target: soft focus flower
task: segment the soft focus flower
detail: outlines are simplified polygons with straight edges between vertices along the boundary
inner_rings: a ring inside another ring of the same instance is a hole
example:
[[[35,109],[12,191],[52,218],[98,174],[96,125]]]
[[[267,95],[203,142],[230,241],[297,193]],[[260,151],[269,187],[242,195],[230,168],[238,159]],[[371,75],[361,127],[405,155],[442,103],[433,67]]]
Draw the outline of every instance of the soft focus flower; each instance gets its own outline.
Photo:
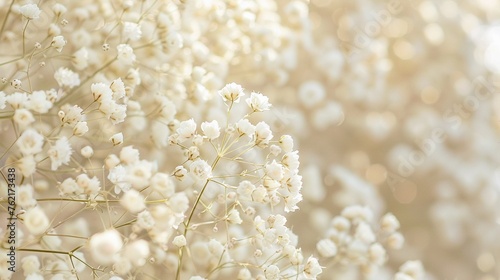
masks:
[[[63,137],[56,141],[56,142],[48,151],[47,153],[49,156],[51,160],[51,169],[53,170],[57,170],[57,168],[63,164],[68,164],[70,160],[72,152],[72,150],[71,146],[66,137]]]
[[[268,97],[263,95],[260,93],[252,92],[249,98],[246,99],[246,102],[250,108],[254,111],[259,112],[265,111],[270,109],[271,105],[269,102]]]
[[[88,245],[88,249],[94,261],[95,261],[104,265],[113,263],[118,257],[118,252],[123,248],[123,242],[121,236],[116,229],[109,229],[102,232],[94,234],[90,239]]]
[[[19,10],[23,16],[30,20],[37,19],[39,18],[41,11],[37,5],[35,4],[27,4],[20,7]]]

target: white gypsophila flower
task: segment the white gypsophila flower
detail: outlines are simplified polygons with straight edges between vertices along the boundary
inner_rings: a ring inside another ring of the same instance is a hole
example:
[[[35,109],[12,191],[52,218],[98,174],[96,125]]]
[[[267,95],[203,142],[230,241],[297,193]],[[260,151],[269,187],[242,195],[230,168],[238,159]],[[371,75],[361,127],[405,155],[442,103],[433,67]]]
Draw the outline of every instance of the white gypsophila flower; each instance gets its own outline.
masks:
[[[88,50],[84,47],[83,47],[77,51],[73,54],[72,61],[73,66],[77,69],[80,70],[82,70],[88,67],[89,55],[89,54]]]
[[[54,36],[51,42],[51,46],[53,46],[56,50],[57,52],[61,52],[63,48],[66,44],[67,42],[62,35]]]
[[[141,189],[149,185],[149,180],[151,177],[155,168],[155,163],[144,160],[142,160],[128,166],[127,167],[127,176],[126,181],[130,183],[135,189]]]
[[[369,251],[369,257],[371,262],[376,265],[381,266],[386,262],[386,251],[380,243],[375,243],[370,246]]]
[[[58,114],[62,123],[65,125],[74,126],[80,121],[84,120],[85,116],[83,114],[83,109],[81,108],[77,105],[72,106],[68,105],[61,106],[61,110]]]
[[[276,280],[280,278],[280,269],[275,265],[270,265],[263,271],[265,272],[265,276],[267,280]]]
[[[34,235],[39,235],[43,233],[49,228],[50,224],[50,222],[45,213],[39,206],[28,209],[24,215],[24,224],[30,233]]]
[[[132,164],[138,162],[140,159],[140,155],[139,150],[136,149],[131,146],[126,146],[121,149],[119,156],[120,161],[126,164]]]
[[[98,101],[101,103],[106,102],[112,100],[113,94],[113,93],[112,89],[105,84],[103,83],[93,83],[91,86],[91,91],[93,95],[94,101]]]
[[[51,160],[51,170],[57,170],[58,167],[64,164],[68,164],[70,160],[72,152],[72,149],[70,144],[68,140],[64,135],[63,137],[57,140],[54,146],[53,146],[49,149],[47,153]]]
[[[150,250],[148,242],[145,240],[140,239],[138,240],[132,241],[131,243],[127,244],[124,250],[123,256],[125,256],[134,266],[139,267],[143,266],[146,262],[146,261],[150,254]]]
[[[64,87],[65,86],[69,88],[73,88],[74,87],[80,85],[80,79],[78,74],[65,67],[60,67],[59,69],[55,71],[54,76],[55,79],[60,87]]]
[[[246,102],[251,109],[255,112],[260,112],[265,111],[270,109],[271,105],[267,96],[265,96],[260,93],[252,92],[249,98],[246,99]]]
[[[32,114],[29,110],[22,108],[19,109],[16,109],[13,118],[14,122],[18,125],[21,130],[23,130],[36,120],[35,119]]]
[[[54,14],[58,15],[58,16],[67,12],[67,8],[63,4],[57,3],[52,6],[52,10],[54,13]]]
[[[247,135],[248,137],[252,137],[252,136],[255,132],[255,126],[250,123],[248,119],[240,119],[236,124],[237,129],[240,134]]]
[[[177,180],[182,181],[184,179],[188,172],[183,166],[177,166],[174,171],[173,174],[173,175]]]
[[[168,175],[164,173],[159,172],[152,176],[150,181],[150,185],[154,191],[158,192],[162,196],[167,198],[172,196],[175,192],[175,184],[172,178]]]
[[[325,90],[323,86],[320,82],[316,81],[307,81],[302,83],[298,91],[298,95],[301,102],[305,107],[310,108],[321,103],[325,96]]]
[[[155,225],[155,221],[153,217],[149,211],[145,210],[144,210],[137,215],[137,220],[136,224],[142,229],[149,230]]]
[[[26,276],[32,273],[36,273],[40,271],[40,262],[37,256],[35,255],[28,255],[30,256],[26,256],[21,259],[21,266],[23,270],[24,276]]]
[[[190,164],[190,172],[196,180],[201,180],[203,181],[208,179],[212,177],[212,169],[210,165],[205,161],[200,159],[196,160]]]
[[[387,238],[387,243],[388,247],[395,250],[400,249],[401,249],[403,245],[405,240],[403,235],[401,233],[397,232],[393,233]]]
[[[124,97],[125,97],[126,93],[125,90],[125,86],[121,78],[120,78],[113,80],[109,87],[112,91],[114,100],[118,100]]]
[[[33,91],[29,97],[29,100],[27,104],[27,108],[35,112],[40,113],[47,113],[49,110],[53,105],[47,98],[45,91],[41,90],[43,91]]]
[[[276,160],[273,160],[270,164],[266,164],[265,167],[265,171],[266,175],[273,179],[277,181],[280,181],[284,176],[284,170],[282,165],[276,162]]]
[[[287,153],[291,152],[293,149],[294,144],[293,139],[290,135],[284,135],[280,137],[279,143],[284,152]]]
[[[326,238],[321,240],[316,244],[316,248],[320,255],[323,257],[327,258],[332,257],[336,255],[338,250],[337,247],[337,245],[330,239]]]
[[[81,174],[76,177],[76,181],[81,191],[85,194],[90,195],[94,195],[98,193],[100,189],[100,182],[98,178],[94,176],[94,177],[90,178],[87,174]]]
[[[20,170],[24,177],[28,177],[32,175],[36,170],[36,164],[37,164],[33,155],[27,155],[18,160],[17,162],[17,166]]]
[[[21,206],[22,208],[27,209],[36,206],[37,202],[35,198],[34,197],[34,191],[33,187],[29,184],[25,185],[23,185],[19,186],[17,196],[17,205]]]
[[[43,145],[44,141],[44,137],[33,129],[26,129],[21,135],[16,142],[16,144],[23,155],[32,155],[41,152],[42,150]]]
[[[167,51],[172,52],[174,52],[182,48],[184,43],[184,40],[182,36],[179,32],[173,31],[172,31],[167,34],[166,39],[164,42],[164,46],[166,46]]]
[[[189,206],[189,200],[187,196],[184,192],[180,192],[175,194],[169,199],[168,204],[170,206],[171,210],[175,212],[176,213],[183,213],[188,210]]]
[[[255,127],[255,135],[254,133],[255,143],[258,145],[267,145],[269,142],[273,137],[272,131],[271,130],[268,124],[264,122],[259,122]]]
[[[184,235],[179,235],[175,237],[174,238],[172,242],[172,244],[173,244],[178,247],[182,247],[186,245],[186,239]]]
[[[80,121],[78,122],[77,122],[73,129],[73,134],[76,136],[82,136],[89,131],[89,129],[87,124],[88,123],[84,121]]]
[[[19,9],[20,13],[29,20],[38,19],[41,13],[41,11],[37,5],[35,4],[28,4],[21,6]]]
[[[0,91],[0,109],[4,109],[6,106],[6,96],[4,92],[2,91]]]
[[[119,132],[121,133],[114,134],[109,140],[112,142],[113,146],[115,146],[119,145],[123,143],[123,133]]]
[[[392,233],[399,229],[400,225],[400,224],[397,218],[391,213],[387,213],[382,217],[381,224],[381,228],[384,232],[388,233]]]
[[[227,219],[226,219],[229,223],[234,224],[241,224],[243,221],[240,216],[239,211],[234,208],[232,209],[231,209],[227,215]]]
[[[107,177],[115,186],[115,193],[117,194],[121,192],[122,191],[127,191],[131,188],[131,184],[127,181],[126,182],[127,175],[127,171],[125,167],[121,165],[117,165],[110,169],[109,173]]]
[[[119,251],[123,248],[123,243],[122,238],[119,232],[115,229],[108,229],[103,232],[97,233],[91,236],[88,244],[90,252],[94,261],[100,265],[107,265],[112,263],[117,260]]]
[[[79,194],[83,192],[80,188],[80,187],[77,183],[73,178],[68,178],[59,184],[59,189],[62,194]]]
[[[141,26],[136,23],[130,22],[124,22],[123,25],[123,30],[122,32],[123,36],[123,40],[128,40],[135,41],[139,40],[142,36],[142,32],[140,27]]]
[[[80,154],[85,158],[91,158],[94,153],[94,151],[92,147],[90,146],[86,146],[84,147],[80,150]]]
[[[355,237],[363,242],[367,244],[370,244],[376,240],[376,236],[371,228],[368,224],[364,222],[360,222],[356,228]]]
[[[126,191],[120,200],[120,204],[131,213],[137,213],[142,211],[146,208],[144,196],[139,192],[134,189],[129,189],[131,190]]]
[[[423,279],[425,275],[425,271],[421,261],[417,260],[413,260],[415,261],[408,261],[403,264],[400,268],[399,271],[405,274],[410,276],[415,280],[421,280]]]
[[[117,46],[117,50],[118,54],[117,56],[118,60],[126,64],[132,64],[136,59],[133,48],[130,45],[126,44],[120,44]]]
[[[9,104],[11,105],[11,107],[15,109],[22,108],[28,103],[28,98],[27,94],[23,92],[24,93],[19,92],[15,92],[15,93],[10,94],[5,97],[5,101]]]
[[[222,97],[224,101],[232,101],[230,102],[238,103],[241,97],[245,95],[243,87],[241,85],[234,83],[229,83],[231,84],[227,84],[218,92],[221,97]]]
[[[208,139],[213,140],[219,137],[220,135],[220,128],[218,122],[215,120],[214,120],[210,122],[204,122],[201,124],[201,128],[205,135]]]
[[[180,138],[181,139],[188,139],[193,136],[196,132],[196,126],[197,128],[196,122],[192,119],[188,119],[190,120],[182,121],[179,125],[179,126],[176,131]]]
[[[319,264],[317,259],[311,256],[308,259],[303,272],[306,279],[316,279],[318,275],[322,273],[322,269],[320,265]]]

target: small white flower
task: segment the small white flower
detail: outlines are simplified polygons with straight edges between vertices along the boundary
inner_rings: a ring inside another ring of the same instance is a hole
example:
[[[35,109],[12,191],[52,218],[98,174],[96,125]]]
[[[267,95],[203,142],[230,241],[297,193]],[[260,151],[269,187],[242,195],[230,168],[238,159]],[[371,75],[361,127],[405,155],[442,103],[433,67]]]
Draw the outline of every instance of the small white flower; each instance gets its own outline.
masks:
[[[14,122],[19,126],[21,130],[23,130],[28,126],[35,121],[35,119],[32,114],[29,110],[22,108],[18,109],[16,109],[13,118]]]
[[[26,276],[32,273],[36,273],[40,271],[40,267],[41,265],[39,260],[37,256],[35,255],[28,255],[30,256],[23,257],[21,261],[21,265],[23,270],[24,275]]]
[[[175,246],[180,247],[184,247],[186,244],[186,239],[184,235],[179,235],[175,237],[174,238],[172,242]]]
[[[265,276],[267,280],[276,280],[280,278],[279,276],[280,274],[280,269],[275,265],[269,265],[265,270]]]
[[[74,67],[79,70],[82,70],[88,67],[89,54],[87,49],[84,47],[83,47],[77,51],[73,54],[72,62]]]
[[[305,107],[310,108],[321,103],[325,96],[325,90],[323,86],[320,82],[316,81],[308,81],[303,83],[300,87],[298,91],[298,95],[301,102]]]
[[[255,131],[255,126],[254,126],[250,123],[248,119],[240,119],[236,125],[237,129],[240,134],[246,135],[251,138]]]
[[[259,112],[269,110],[271,106],[268,97],[261,94],[260,93],[252,92],[249,98],[246,99],[246,102],[251,109],[255,112]]]
[[[172,31],[168,33],[165,41],[164,42],[163,46],[166,47],[167,51],[171,52],[176,51],[182,48],[183,46],[183,39],[182,35],[178,32],[174,31]]]
[[[134,266],[139,267],[143,266],[146,262],[146,261],[150,254],[150,250],[149,245],[147,241],[142,239],[141,239],[130,242],[126,246],[123,255],[124,256],[131,262]]]
[[[93,95],[94,101],[104,102],[107,101],[112,100],[113,94],[113,93],[112,89],[105,84],[103,83],[93,83],[91,86],[91,91]]]
[[[97,177],[95,177],[89,178],[87,174],[81,174],[76,177],[76,181],[79,187],[84,194],[90,195],[94,195],[98,193],[100,189],[100,182]]]
[[[27,105],[27,109],[28,108],[33,111],[39,113],[47,113],[49,110],[53,105],[47,98],[45,91],[33,91],[31,95],[29,96],[29,100]]]
[[[195,134],[197,125],[196,126],[196,122],[192,119],[186,121],[182,121],[176,131],[180,138],[183,139],[187,139],[191,137]]]
[[[240,97],[244,96],[244,91],[241,85],[239,85],[235,83],[229,83],[231,84],[227,84],[218,92],[221,97],[222,97],[224,101],[230,101],[235,103],[239,103]]]
[[[25,209],[27,209],[36,206],[37,202],[34,198],[34,191],[33,187],[29,184],[25,185],[23,185],[19,186],[17,196],[17,204]]]
[[[64,38],[64,37],[60,35],[58,36],[53,37],[51,44],[56,50],[56,51],[61,52],[63,48],[66,44],[67,42]]]
[[[103,232],[97,233],[92,236],[89,241],[89,250],[92,256],[93,260],[102,265],[107,265],[113,263],[118,257],[118,252],[123,248],[123,242],[120,233],[114,229],[110,229]]]
[[[291,152],[293,149],[294,144],[293,139],[290,135],[284,135],[280,137],[279,143],[284,152],[287,153]]]
[[[44,211],[39,207],[35,207],[28,210],[27,210],[24,216],[24,224],[30,233],[34,235],[39,235],[43,233],[49,228],[50,224],[49,220],[46,215]]]
[[[123,62],[127,64],[132,64],[136,59],[133,49],[130,45],[126,44],[121,44],[117,46],[118,58],[118,60]]]
[[[56,141],[55,145],[50,148],[47,153],[49,156],[51,160],[51,170],[57,170],[57,168],[63,164],[68,164],[70,160],[72,152],[71,146],[68,140],[64,135],[63,137]]]
[[[79,85],[80,85],[80,81],[79,76],[78,74],[68,69],[69,68],[60,67],[59,69],[55,71],[54,76],[55,79],[60,87],[67,86],[65,87],[72,88]]]
[[[397,218],[391,213],[387,213],[382,217],[381,226],[382,230],[385,232],[390,233],[394,232],[399,229],[400,225],[400,224]]]
[[[233,208],[233,209],[230,210],[227,216],[227,221],[232,224],[241,224],[242,222],[242,220],[240,216],[239,211]]]
[[[35,173],[36,169],[36,162],[33,155],[27,155],[18,160],[17,165],[24,177],[28,177]]]
[[[279,181],[282,179],[283,179],[284,174],[284,170],[282,165],[273,160],[273,162],[265,165],[265,171],[266,175],[273,179],[277,181]]]
[[[120,204],[131,213],[135,214],[136,213],[143,211],[146,207],[143,195],[134,189],[131,189],[126,192],[125,193],[120,200]]]
[[[219,137],[220,135],[220,128],[218,122],[215,120],[214,120],[210,122],[204,122],[201,124],[201,128],[205,135],[208,139],[213,140]]]
[[[320,255],[323,257],[327,258],[335,256],[337,253],[337,246],[332,240],[328,239],[322,239],[316,244],[316,248]]]
[[[89,129],[87,123],[88,122],[82,121],[79,122],[78,121],[73,129],[73,134],[76,136],[82,136],[89,131]]]
[[[23,155],[32,155],[41,152],[43,147],[44,137],[33,129],[26,129],[21,135],[18,139],[16,143],[16,144]]]
[[[118,100],[126,96],[125,88],[124,84],[121,78],[118,78],[113,81],[109,87],[112,90],[113,94],[113,98],[114,100]]]
[[[119,145],[123,143],[123,133],[119,132],[121,133],[114,134],[110,139],[110,140],[113,144],[115,146]]]
[[[318,275],[322,273],[322,269],[320,265],[319,264],[317,259],[311,256],[308,259],[303,271],[306,278],[307,279],[316,279]]]
[[[198,180],[206,180],[211,177],[212,177],[212,169],[210,165],[205,161],[200,159],[198,159],[191,163],[190,168],[190,173]]]
[[[122,33],[124,38],[122,39],[124,40],[126,40],[131,39],[129,40],[135,41],[139,40],[142,36],[142,32],[140,27],[137,23],[129,22],[124,22],[123,25],[123,31]]]
[[[20,13],[25,17],[30,20],[37,19],[39,18],[41,11],[36,4],[28,4],[21,6],[19,9]]]
[[[272,131],[271,130],[268,124],[264,122],[260,122],[256,125],[255,130],[255,141],[257,145],[267,145],[269,142],[273,137]]]
[[[16,92],[5,97],[5,101],[11,105],[14,109],[22,108],[26,105],[28,101],[28,97],[26,93]]]

